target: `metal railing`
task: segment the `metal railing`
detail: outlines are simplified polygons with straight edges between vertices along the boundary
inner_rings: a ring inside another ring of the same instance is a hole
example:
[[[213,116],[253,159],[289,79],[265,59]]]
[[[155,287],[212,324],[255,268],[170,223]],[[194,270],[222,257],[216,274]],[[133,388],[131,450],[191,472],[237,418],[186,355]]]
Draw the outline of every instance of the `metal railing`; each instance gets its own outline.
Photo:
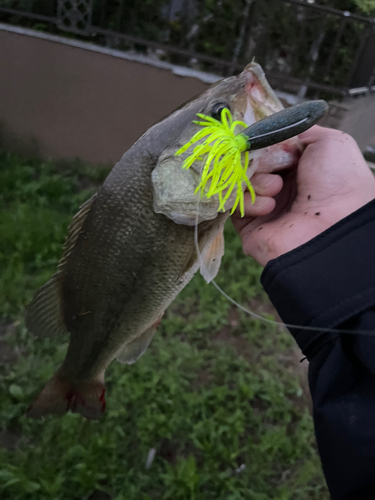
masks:
[[[67,32],[99,44],[126,51],[132,50],[139,51],[170,62],[226,76],[236,73],[254,58],[263,66],[271,82],[284,90],[298,94],[302,97],[324,95],[354,95],[375,90],[375,19],[361,16],[299,0],[166,0],[0,0],[0,21],[31,27],[55,33]]]

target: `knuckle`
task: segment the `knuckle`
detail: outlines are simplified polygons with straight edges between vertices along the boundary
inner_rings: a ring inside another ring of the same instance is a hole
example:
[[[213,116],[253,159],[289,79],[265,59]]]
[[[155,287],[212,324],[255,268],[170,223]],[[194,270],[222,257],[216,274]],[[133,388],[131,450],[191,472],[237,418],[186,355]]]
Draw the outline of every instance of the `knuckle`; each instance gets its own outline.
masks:
[[[356,144],[356,142],[352,136],[345,132],[342,132],[341,137],[341,139],[350,144]]]
[[[325,137],[336,138],[342,137],[345,133],[339,130],[335,129],[327,128],[324,133],[324,135]]]
[[[355,144],[355,141],[353,137],[349,134],[345,132],[338,130],[330,129],[330,136],[335,139],[337,139],[349,144]]]
[[[349,134],[340,130],[328,129],[324,139],[329,142],[333,146],[337,147],[337,143],[340,143],[340,148],[344,148],[349,150],[358,149],[357,141]]]

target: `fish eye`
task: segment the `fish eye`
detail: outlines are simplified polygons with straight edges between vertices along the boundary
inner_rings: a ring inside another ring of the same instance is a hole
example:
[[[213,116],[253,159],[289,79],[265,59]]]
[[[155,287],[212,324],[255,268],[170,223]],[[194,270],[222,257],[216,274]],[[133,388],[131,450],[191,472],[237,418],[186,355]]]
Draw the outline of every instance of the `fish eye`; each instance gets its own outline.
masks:
[[[211,115],[214,119],[221,120],[221,114],[224,109],[230,109],[227,103],[223,102],[218,102],[214,104],[211,110]]]

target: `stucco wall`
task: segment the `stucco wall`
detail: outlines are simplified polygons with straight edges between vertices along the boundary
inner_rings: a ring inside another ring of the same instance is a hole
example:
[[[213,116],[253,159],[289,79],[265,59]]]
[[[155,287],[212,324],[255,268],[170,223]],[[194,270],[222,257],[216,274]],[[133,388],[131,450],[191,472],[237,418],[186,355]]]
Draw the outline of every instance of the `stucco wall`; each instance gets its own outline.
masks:
[[[112,163],[118,160],[126,150],[147,128],[181,104],[206,88],[208,84],[196,78],[175,75],[170,69],[164,69],[99,52],[95,49],[90,50],[0,29],[0,139],[6,149],[36,153],[36,149],[42,158],[79,158],[94,163]]]

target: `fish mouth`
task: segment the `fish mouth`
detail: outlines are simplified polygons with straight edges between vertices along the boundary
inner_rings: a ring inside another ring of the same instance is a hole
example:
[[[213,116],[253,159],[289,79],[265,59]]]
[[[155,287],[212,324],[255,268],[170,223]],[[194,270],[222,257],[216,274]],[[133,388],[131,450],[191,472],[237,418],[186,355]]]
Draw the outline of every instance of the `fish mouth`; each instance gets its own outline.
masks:
[[[246,66],[240,77],[244,78],[245,83],[246,105],[246,109],[244,115],[244,121],[248,126],[264,118],[284,109],[283,105],[268,82],[263,70],[259,64],[253,62]]]
[[[262,119],[284,109],[284,107],[267,80],[261,66],[253,62],[248,65],[240,75],[245,81],[246,108],[243,117],[243,121],[249,126]],[[290,169],[296,167],[303,151],[302,145],[297,136],[289,139],[253,152],[252,154],[254,162],[251,171],[274,172]]]

